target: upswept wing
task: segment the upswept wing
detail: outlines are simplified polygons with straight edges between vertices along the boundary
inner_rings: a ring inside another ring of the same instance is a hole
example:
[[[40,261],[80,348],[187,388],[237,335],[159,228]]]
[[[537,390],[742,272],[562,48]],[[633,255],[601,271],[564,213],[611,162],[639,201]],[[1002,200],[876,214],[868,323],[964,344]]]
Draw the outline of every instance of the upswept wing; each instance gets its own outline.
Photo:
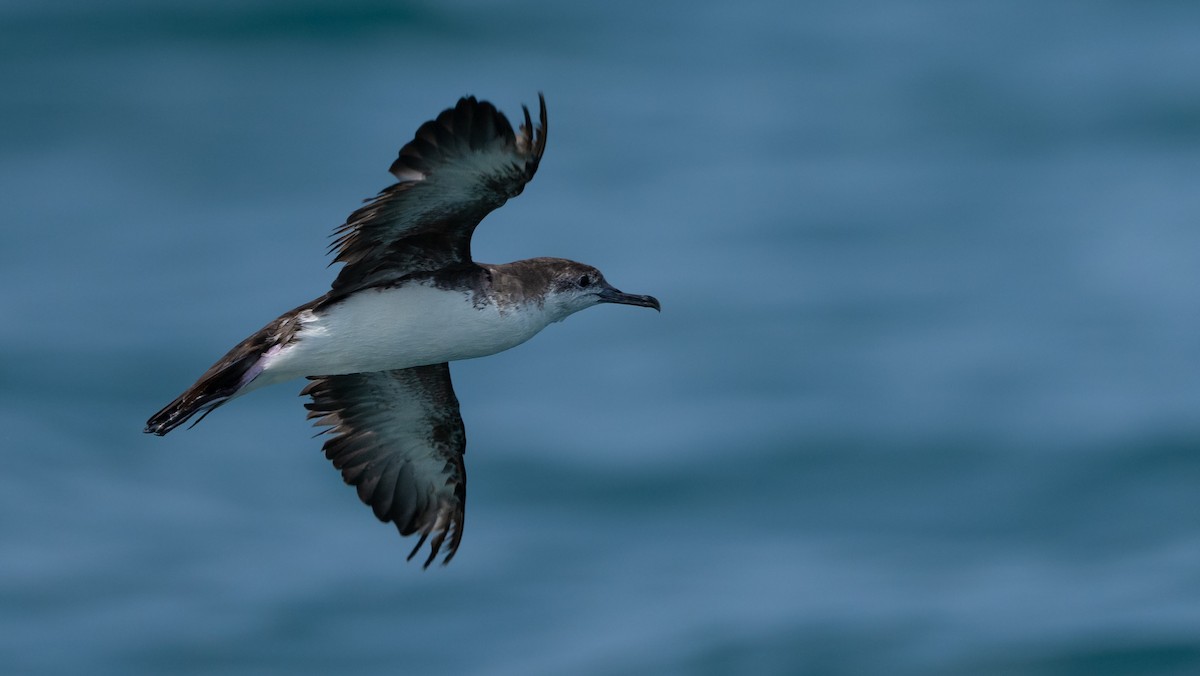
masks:
[[[448,538],[447,553],[442,563],[449,563],[460,545],[464,521],[466,479],[464,462],[465,432],[446,363],[407,369],[312,378],[300,395],[310,395],[313,402],[304,404],[317,425],[330,427],[323,451],[342,475],[346,483],[355,486],[361,501],[370,506],[381,521],[394,523],[402,536],[420,532],[420,539],[407,558],[411,559],[430,537],[430,553],[423,566],[429,567]]]
[[[389,171],[399,180],[352,214],[334,233],[336,238],[329,250],[336,253],[334,262],[346,263],[333,284],[332,293],[337,296],[413,274],[471,263],[470,240],[476,226],[490,212],[521,192],[536,171],[546,146],[547,116],[544,98],[539,94],[540,123],[535,130],[528,109],[524,108],[524,122],[516,134],[506,117],[490,103],[466,96],[418,129],[414,139],[404,146]]]

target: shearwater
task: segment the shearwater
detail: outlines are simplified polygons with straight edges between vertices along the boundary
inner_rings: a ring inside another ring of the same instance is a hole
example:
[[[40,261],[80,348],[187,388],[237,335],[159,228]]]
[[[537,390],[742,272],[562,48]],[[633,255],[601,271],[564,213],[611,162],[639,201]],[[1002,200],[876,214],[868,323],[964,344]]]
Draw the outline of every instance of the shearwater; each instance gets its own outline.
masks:
[[[220,405],[262,386],[303,377],[312,380],[302,391],[310,417],[329,434],[322,450],[380,521],[392,522],[402,535],[421,534],[409,559],[430,539],[427,568],[447,542],[445,564],[456,554],[463,534],[465,495],[465,433],[447,362],[495,354],[524,342],[550,324],[598,303],[616,303],[661,309],[654,297],[623,293],[609,284],[595,267],[564,259],[537,258],[496,265],[473,262],[469,243],[476,227],[487,214],[521,193],[538,168],[546,144],[547,118],[544,98],[539,94],[540,122],[535,129],[527,107],[518,132],[491,103],[467,96],[420,127],[389,169],[398,181],[380,192],[336,229],[330,251],[342,266],[328,293],[280,316],[230,350],[181,395],[149,419],[145,432],[163,436],[200,412],[197,422]]]

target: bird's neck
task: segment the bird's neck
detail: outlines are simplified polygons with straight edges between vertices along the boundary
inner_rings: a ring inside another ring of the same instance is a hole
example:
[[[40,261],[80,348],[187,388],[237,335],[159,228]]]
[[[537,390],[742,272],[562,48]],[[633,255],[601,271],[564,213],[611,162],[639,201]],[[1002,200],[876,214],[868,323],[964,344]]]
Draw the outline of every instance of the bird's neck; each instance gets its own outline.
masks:
[[[542,269],[535,265],[530,265],[537,259],[532,259],[497,265],[481,265],[483,273],[486,277],[485,284],[490,302],[494,303],[502,312],[519,308],[523,310],[547,315],[545,323],[549,324],[562,318],[554,316],[553,307],[547,307],[549,281]]]

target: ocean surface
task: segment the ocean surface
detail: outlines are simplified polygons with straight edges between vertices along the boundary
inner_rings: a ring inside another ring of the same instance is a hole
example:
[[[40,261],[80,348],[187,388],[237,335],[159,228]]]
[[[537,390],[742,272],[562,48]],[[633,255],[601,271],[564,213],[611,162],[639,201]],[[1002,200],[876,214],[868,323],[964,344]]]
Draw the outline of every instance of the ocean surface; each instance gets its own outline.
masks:
[[[1116,2],[572,2],[197,1],[22,2],[0,6],[0,674],[825,675],[1200,675],[1200,3],[1182,1]],[[469,437],[466,533],[454,562],[426,570],[404,560],[413,543],[375,520],[324,459],[292,382],[259,391],[164,439],[142,434],[143,422],[246,334],[329,288],[328,233],[391,179],[386,169],[418,125],[469,92],[514,115],[542,90],[550,108],[549,148],[535,181],[478,229],[473,251],[483,262],[556,255],[596,264],[618,288],[661,298],[662,314],[611,305],[582,312],[512,351],[452,367]]]

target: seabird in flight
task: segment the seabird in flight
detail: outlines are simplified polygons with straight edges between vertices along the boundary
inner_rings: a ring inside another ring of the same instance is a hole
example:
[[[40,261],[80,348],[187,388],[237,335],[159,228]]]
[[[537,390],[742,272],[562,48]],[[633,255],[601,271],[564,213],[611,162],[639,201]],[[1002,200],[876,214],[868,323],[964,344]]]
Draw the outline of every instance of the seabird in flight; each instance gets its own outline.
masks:
[[[220,405],[262,386],[303,377],[312,380],[300,393],[311,397],[308,416],[329,433],[323,452],[381,521],[394,523],[401,535],[420,534],[410,560],[429,538],[428,568],[446,541],[445,564],[456,554],[463,534],[465,495],[465,433],[447,362],[491,355],[521,344],[555,321],[602,302],[661,308],[652,296],[623,293],[610,285],[596,268],[560,258],[536,258],[497,265],[474,262],[470,247],[473,231],[486,215],[520,193],[537,169],[546,144],[547,118],[544,99],[540,96],[540,124],[534,128],[527,107],[518,132],[492,104],[468,96],[420,127],[389,170],[398,180],[349,216],[329,249],[343,265],[327,294],[282,315],[234,347],[176,399],[150,418],[144,431],[163,436],[199,413],[198,421]]]

